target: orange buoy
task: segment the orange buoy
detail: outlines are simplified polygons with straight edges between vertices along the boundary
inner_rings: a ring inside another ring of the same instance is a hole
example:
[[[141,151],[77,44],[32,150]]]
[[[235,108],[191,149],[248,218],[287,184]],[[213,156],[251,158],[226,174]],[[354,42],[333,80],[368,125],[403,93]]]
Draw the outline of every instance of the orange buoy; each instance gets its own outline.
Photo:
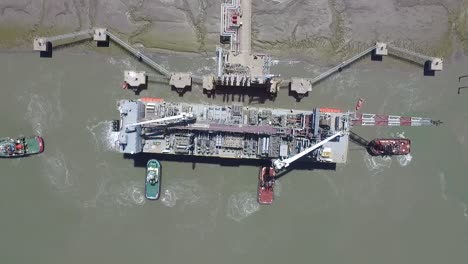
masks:
[[[363,103],[363,99],[361,98],[359,98],[359,99],[356,106],[356,111],[357,111],[361,108]]]

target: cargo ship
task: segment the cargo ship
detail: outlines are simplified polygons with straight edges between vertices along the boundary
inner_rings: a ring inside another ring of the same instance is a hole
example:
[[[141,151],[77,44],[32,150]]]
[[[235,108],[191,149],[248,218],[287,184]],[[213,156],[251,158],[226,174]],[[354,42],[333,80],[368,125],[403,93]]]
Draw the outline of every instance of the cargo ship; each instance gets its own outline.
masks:
[[[32,137],[9,138],[0,138],[0,157],[8,158],[21,157],[42,153],[44,150],[44,142],[41,136],[30,136]]]
[[[296,156],[314,146],[313,150],[300,155],[300,159],[315,162],[346,163],[348,147],[349,113],[333,108],[314,108],[310,110],[276,109],[246,106],[238,104],[226,105],[214,105],[183,103],[171,103],[158,98],[142,98],[137,100],[121,100],[117,103],[121,119],[113,121],[113,129],[119,133],[116,143],[120,152],[125,154],[152,153],[168,155],[179,155],[233,159],[287,159]]]
[[[369,142],[368,146],[368,150],[371,155],[376,156],[385,156],[402,155],[406,155],[410,153],[410,147],[411,143],[410,139],[402,138],[390,138],[388,139],[375,139]]]
[[[261,204],[270,204],[273,202],[274,198],[274,189],[275,179],[276,173],[274,167],[261,167],[259,175],[258,194],[258,202]]]

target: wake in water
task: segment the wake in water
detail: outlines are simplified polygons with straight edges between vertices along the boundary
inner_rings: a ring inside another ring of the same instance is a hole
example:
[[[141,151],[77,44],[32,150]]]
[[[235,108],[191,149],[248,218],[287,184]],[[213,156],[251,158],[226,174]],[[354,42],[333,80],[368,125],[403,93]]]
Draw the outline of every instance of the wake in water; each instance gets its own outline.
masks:
[[[116,151],[118,148],[115,142],[117,141],[119,133],[112,130],[112,121],[103,121],[99,122],[88,120],[87,124],[88,123],[96,123],[94,124],[90,124],[86,125],[86,128],[91,134],[95,143],[96,151],[102,150],[107,151]]]
[[[48,153],[41,154],[41,158],[46,160],[44,161],[45,168],[45,173],[53,187],[54,187],[61,192],[70,191],[76,182],[69,170],[67,160],[63,153],[57,150],[54,155],[50,155],[51,151],[49,149]]]
[[[241,192],[239,193],[235,193],[231,195],[228,201],[227,210],[227,216],[235,221],[239,222],[260,209],[260,206],[257,201],[255,194],[247,192]]]
[[[349,97],[348,91],[351,90],[358,90],[359,83],[358,79],[357,74],[353,74],[356,72],[349,69],[347,73],[342,73],[342,75],[335,75],[330,78],[332,78],[331,80],[336,83],[333,87],[337,89],[333,91],[335,95],[334,96],[334,100],[338,100],[340,98],[345,98]]]
[[[187,205],[191,205],[199,203],[202,199],[203,187],[194,180],[186,180],[182,181],[173,183],[169,183],[167,187],[162,193],[162,195],[160,199],[163,204],[168,207],[173,207],[176,205],[177,201],[181,202],[183,206]]]
[[[385,168],[389,168],[391,165],[392,161],[391,157],[384,157],[378,156],[376,157],[368,155],[364,155],[364,161],[366,166],[369,171],[374,172],[373,176],[374,175],[383,171],[384,171]]]
[[[143,205],[146,201],[144,193],[144,185],[143,181],[132,181],[130,182],[125,182],[113,190],[112,189],[112,193],[118,205],[125,206]]]
[[[117,207],[119,208],[141,206],[147,202],[144,193],[144,181],[133,180],[129,180],[126,174],[117,168],[112,167],[106,162],[101,162],[96,165],[96,172],[95,176],[97,185],[95,197],[85,201],[81,204],[85,208],[113,208]]]
[[[277,180],[275,181],[274,190],[274,197],[279,197],[281,193],[283,187],[283,183],[282,185],[281,181]]]
[[[164,205],[168,207],[174,207],[178,198],[173,190],[167,189],[163,192],[161,200]]]
[[[464,216],[467,221],[468,219],[468,208],[467,204],[463,203],[462,202],[463,212]]]
[[[446,177],[445,172],[441,171],[440,170],[439,175],[440,189],[442,198],[446,201],[450,200],[449,199],[448,194]],[[462,201],[459,202],[463,210],[463,215],[466,220],[468,220],[468,207],[466,203]],[[454,198],[452,197],[451,197],[452,199]],[[457,200],[456,197],[455,200]]]
[[[59,122],[63,119],[63,111],[61,106],[60,101],[59,95],[55,94],[51,95],[51,97],[46,97],[36,94],[28,92],[27,96],[21,96],[17,99],[21,100],[25,100],[27,105],[27,110],[24,118],[31,123],[31,125],[36,134],[40,135],[44,135],[46,128],[55,128]]]
[[[136,64],[132,64],[129,57],[122,59],[118,59],[118,60],[112,57],[109,57],[107,60],[108,63],[115,66],[118,66],[122,71],[127,70],[131,70],[135,71],[136,69]]]
[[[408,165],[412,160],[412,155],[410,154],[406,154],[408,155],[403,155],[397,156],[397,160],[398,160],[400,166],[404,167]]]
[[[401,100],[403,101],[404,105],[408,107],[407,112],[415,111],[419,107],[423,105],[427,105],[426,100],[421,99],[422,95],[422,89],[419,89],[413,85],[418,82],[421,78],[421,76],[417,74],[412,74],[409,76],[409,80],[404,82],[398,81],[398,84],[391,88],[392,90],[396,91],[399,96],[401,96]]]

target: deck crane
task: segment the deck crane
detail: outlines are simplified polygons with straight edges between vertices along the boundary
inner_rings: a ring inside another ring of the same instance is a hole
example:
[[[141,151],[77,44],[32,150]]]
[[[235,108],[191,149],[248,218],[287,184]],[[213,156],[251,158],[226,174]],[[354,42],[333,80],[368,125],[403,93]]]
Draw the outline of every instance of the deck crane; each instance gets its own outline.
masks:
[[[140,122],[136,123],[130,124],[125,125],[125,127],[130,127],[154,123],[159,123],[159,125],[167,125],[173,123],[179,123],[181,122],[193,120],[195,118],[193,114],[193,113],[182,112],[180,114],[172,116],[161,118],[150,120]]]
[[[283,160],[281,159],[277,159],[273,161],[272,162],[273,165],[276,171],[277,170],[278,171],[289,166],[292,163],[297,160],[313,151],[339,136],[344,136],[344,132],[340,131],[329,137],[312,146],[297,154],[289,158]]]

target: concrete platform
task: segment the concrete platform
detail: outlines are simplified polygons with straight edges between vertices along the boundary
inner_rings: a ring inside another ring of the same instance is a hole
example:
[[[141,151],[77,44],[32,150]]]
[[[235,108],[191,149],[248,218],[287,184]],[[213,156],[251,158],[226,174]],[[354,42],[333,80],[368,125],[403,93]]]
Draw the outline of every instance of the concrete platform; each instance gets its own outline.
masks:
[[[134,71],[125,71],[124,74],[125,75],[124,79],[127,84],[132,87],[137,87],[141,85],[145,85],[146,83],[146,73],[143,71],[138,71],[140,72]]]
[[[47,39],[45,38],[35,38],[33,42],[33,50],[36,51],[47,51]]]
[[[439,71],[443,70],[443,60],[440,58],[435,58],[431,61],[430,70],[435,71]]]
[[[304,95],[308,92],[311,92],[312,90],[312,84],[309,80],[302,78],[292,78],[291,81],[291,91],[295,91],[298,95]]]
[[[105,28],[96,28],[95,30],[94,28],[93,40],[98,41],[107,41],[107,29]]]
[[[279,91],[281,83],[281,80],[272,80],[270,83],[270,90],[269,88],[270,93],[275,94]]]
[[[169,84],[177,89],[183,89],[186,87],[190,87],[192,83],[192,78],[191,73],[172,73],[171,75]]]
[[[388,53],[387,44],[382,42],[377,42],[376,45],[375,54],[380,56],[384,56],[388,55]]]
[[[203,76],[203,82],[202,86],[204,90],[211,91],[214,89],[214,84],[215,80],[214,75],[210,74],[210,75]]]

